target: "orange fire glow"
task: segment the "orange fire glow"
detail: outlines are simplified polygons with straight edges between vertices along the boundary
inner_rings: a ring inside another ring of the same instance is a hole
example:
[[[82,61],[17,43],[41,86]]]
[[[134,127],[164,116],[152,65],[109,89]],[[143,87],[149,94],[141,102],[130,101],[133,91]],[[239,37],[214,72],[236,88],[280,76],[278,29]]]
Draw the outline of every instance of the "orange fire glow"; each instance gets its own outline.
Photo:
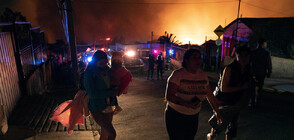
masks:
[[[143,0],[139,2],[135,0],[130,0],[126,2],[123,0],[118,0],[115,2],[104,3],[99,1],[91,0],[84,1],[82,0],[76,0],[72,2],[74,14],[73,15],[76,39],[77,43],[86,43],[93,42],[95,37],[102,38],[106,36],[111,36],[106,41],[122,37],[126,42],[135,41],[148,42],[151,38],[151,32],[155,32],[153,38],[155,40],[160,36],[164,35],[165,31],[176,36],[175,41],[182,42],[182,44],[190,43],[193,44],[200,44],[204,43],[205,39],[217,39],[217,36],[213,32],[216,27],[220,25],[224,27],[237,18],[238,6],[238,0],[208,0],[210,1],[202,0],[193,1],[185,0]],[[64,32],[62,28],[61,18],[56,3],[49,0],[35,1],[37,0],[28,0],[24,1],[18,0],[13,0],[9,5],[0,5],[3,7],[9,7],[14,11],[21,12],[33,26],[39,26],[44,31],[49,43],[53,43],[58,39],[64,39]],[[268,0],[267,2],[252,0],[241,1],[240,17],[252,17],[256,18],[267,17],[293,17],[294,13],[293,6],[294,0]]]

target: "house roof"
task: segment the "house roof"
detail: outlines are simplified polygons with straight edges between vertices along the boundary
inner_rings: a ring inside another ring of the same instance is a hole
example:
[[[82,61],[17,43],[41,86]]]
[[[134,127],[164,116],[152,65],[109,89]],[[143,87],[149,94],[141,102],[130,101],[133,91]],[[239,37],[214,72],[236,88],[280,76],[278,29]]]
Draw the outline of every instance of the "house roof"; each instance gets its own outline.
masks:
[[[292,48],[291,45],[293,44],[294,38],[294,17],[278,17],[276,18],[239,18],[238,21],[238,32],[234,32],[237,28],[236,29],[237,20],[232,21],[230,24],[225,27],[225,31],[224,36],[227,35],[227,37],[232,36],[236,33],[237,33],[237,37],[244,39],[248,39],[249,44],[254,45],[252,44],[256,44],[256,42],[259,38],[263,38],[267,40],[268,42],[267,48],[271,51],[271,55],[281,57],[290,58]]]
[[[268,26],[275,26],[273,27],[279,26],[277,27],[286,26],[290,26],[294,27],[294,17],[278,17],[276,18],[239,18],[239,22],[240,21],[245,24],[250,28],[252,29],[257,26],[264,27],[265,25]],[[237,19],[236,19],[233,21],[224,28],[225,29],[229,27],[237,21]]]
[[[247,38],[249,35],[253,35],[257,37],[262,37],[268,39],[275,39],[279,38],[279,40],[290,40],[294,39],[294,17],[280,17],[276,18],[239,18],[239,23],[238,28],[239,26],[238,32],[238,36],[243,36]],[[235,20],[225,27],[225,33],[230,34],[232,34],[232,31],[235,30],[236,26],[237,20]],[[251,32],[253,33],[255,34],[251,34]]]

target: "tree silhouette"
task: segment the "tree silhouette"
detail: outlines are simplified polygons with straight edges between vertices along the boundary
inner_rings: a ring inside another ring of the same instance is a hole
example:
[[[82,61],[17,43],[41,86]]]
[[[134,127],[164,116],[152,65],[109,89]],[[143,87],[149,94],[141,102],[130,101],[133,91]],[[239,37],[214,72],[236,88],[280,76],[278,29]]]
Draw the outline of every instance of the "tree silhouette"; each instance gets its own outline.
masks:
[[[173,36],[172,32],[171,34],[169,34],[166,32],[165,31],[165,35],[159,37],[158,40],[158,42],[159,40],[161,44],[168,44],[166,45],[171,46],[169,45],[175,43],[175,40],[176,36]]]

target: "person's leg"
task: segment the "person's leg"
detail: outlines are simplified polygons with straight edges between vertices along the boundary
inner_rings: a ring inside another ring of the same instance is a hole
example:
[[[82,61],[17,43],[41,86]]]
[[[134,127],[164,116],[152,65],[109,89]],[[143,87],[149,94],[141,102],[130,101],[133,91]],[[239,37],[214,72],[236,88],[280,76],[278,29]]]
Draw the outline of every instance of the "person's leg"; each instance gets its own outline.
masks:
[[[165,111],[165,119],[166,127],[169,137],[170,140],[183,140],[184,138],[185,133],[184,132],[185,127],[181,127],[183,126],[182,117],[181,119],[181,114],[177,112],[170,107],[168,106],[166,110]]]
[[[257,95],[256,88],[257,82],[256,81],[252,84],[254,84],[250,90],[250,98],[248,104],[249,107],[254,107],[255,105],[256,93]]]
[[[153,80],[153,75],[154,69],[151,69],[151,80]]]
[[[259,76],[261,77],[257,77],[257,85],[256,92],[255,105],[258,106],[259,106],[263,95],[263,88],[265,76]]]
[[[216,133],[216,129],[215,131],[212,127],[211,130],[207,135],[207,140],[215,140],[217,135]]]
[[[231,136],[227,135],[226,134],[225,140],[232,140],[233,138]]]
[[[215,113],[210,117],[209,121],[208,121],[211,127],[211,129],[209,133],[207,135],[207,140],[216,140],[217,136],[221,134],[219,133],[222,133],[226,126],[223,126],[226,124],[224,124],[226,120],[224,120],[224,115],[223,118],[223,123],[222,125],[218,125],[217,122],[217,118]],[[223,114],[224,108],[223,110],[223,106],[218,106],[222,108],[221,110],[220,108],[220,113]]]
[[[159,80],[159,73],[160,69],[158,67],[157,69],[157,80]]]
[[[198,128],[198,121],[199,113],[198,113],[194,115],[185,115],[184,124],[186,126],[185,129],[185,137],[181,139],[190,140],[194,140],[194,138],[197,132]]]
[[[116,132],[112,124],[113,117],[113,113],[109,113],[105,114],[107,118],[105,118],[109,120],[104,123],[98,125],[102,126],[101,127],[101,135],[100,140],[115,140],[116,136]]]
[[[93,117],[93,118],[98,125],[100,125],[101,129],[100,140],[115,140],[116,136],[116,132],[112,124],[113,115],[113,111],[112,113],[104,113],[97,111],[91,111],[91,113]]]
[[[148,69],[147,80],[149,80],[149,75],[151,70],[150,69],[149,67]]]
[[[162,81],[163,69],[163,68],[161,68],[160,71],[160,77]]]
[[[229,124],[228,126],[225,135],[226,133],[226,140],[230,140],[236,137],[237,135],[237,129],[238,125],[239,113],[238,114],[234,116],[232,120]]]

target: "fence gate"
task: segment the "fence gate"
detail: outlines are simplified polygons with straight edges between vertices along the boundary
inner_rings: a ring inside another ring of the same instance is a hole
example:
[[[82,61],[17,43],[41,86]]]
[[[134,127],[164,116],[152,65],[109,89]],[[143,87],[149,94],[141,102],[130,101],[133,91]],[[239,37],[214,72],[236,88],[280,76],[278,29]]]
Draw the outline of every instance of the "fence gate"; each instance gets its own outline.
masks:
[[[2,104],[6,115],[7,115],[8,118],[9,116],[12,112],[12,111],[20,97],[21,96],[19,88],[17,70],[15,60],[13,48],[13,43],[11,37],[11,33],[9,32],[0,32],[0,104]]]

